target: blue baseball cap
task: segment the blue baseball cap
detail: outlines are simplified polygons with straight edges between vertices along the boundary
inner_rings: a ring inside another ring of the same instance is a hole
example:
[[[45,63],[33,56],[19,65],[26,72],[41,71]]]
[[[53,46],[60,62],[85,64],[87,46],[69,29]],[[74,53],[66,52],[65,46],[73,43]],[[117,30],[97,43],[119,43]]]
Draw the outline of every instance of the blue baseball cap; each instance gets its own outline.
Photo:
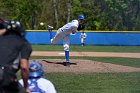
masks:
[[[79,14],[78,19],[83,20],[85,19],[84,15],[80,15]]]

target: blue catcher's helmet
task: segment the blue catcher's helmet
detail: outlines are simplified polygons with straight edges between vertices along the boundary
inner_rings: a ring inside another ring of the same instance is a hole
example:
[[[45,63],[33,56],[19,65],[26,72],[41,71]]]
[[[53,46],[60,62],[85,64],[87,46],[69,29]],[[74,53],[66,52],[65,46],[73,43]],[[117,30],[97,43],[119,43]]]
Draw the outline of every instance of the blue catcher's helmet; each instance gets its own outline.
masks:
[[[80,15],[79,14],[78,19],[83,20],[85,19],[84,15]]]
[[[40,77],[43,75],[43,69],[42,64],[36,61],[32,61],[34,62],[30,63],[29,68],[30,73],[29,74],[29,78],[33,78]]]

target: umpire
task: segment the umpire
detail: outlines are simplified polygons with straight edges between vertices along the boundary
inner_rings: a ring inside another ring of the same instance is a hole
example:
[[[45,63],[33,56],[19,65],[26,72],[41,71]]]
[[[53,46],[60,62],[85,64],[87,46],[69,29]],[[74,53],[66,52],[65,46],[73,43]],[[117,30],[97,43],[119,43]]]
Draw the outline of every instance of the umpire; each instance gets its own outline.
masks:
[[[31,45],[28,42],[24,37],[25,33],[25,29],[24,31],[22,24],[18,21],[2,21],[1,19],[0,24],[0,93],[30,93],[30,91],[28,89],[28,83],[27,83],[29,71],[28,64],[28,60],[32,51]],[[16,75],[16,72],[19,70],[21,70],[21,76],[23,80],[24,84],[24,90],[26,91],[22,91],[23,88],[20,88],[19,85]]]

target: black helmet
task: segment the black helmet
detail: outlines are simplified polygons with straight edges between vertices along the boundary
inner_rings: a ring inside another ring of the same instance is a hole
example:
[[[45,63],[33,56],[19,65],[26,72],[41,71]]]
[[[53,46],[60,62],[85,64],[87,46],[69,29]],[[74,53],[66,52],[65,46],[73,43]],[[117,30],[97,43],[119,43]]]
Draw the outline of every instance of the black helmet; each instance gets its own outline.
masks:
[[[0,29],[5,29],[4,20],[0,18]]]
[[[7,30],[7,32],[14,33],[16,33],[20,35],[20,36],[24,36],[25,35],[25,31],[22,24],[18,21],[12,21],[14,20],[10,21],[12,20],[8,21],[5,21],[5,26]]]

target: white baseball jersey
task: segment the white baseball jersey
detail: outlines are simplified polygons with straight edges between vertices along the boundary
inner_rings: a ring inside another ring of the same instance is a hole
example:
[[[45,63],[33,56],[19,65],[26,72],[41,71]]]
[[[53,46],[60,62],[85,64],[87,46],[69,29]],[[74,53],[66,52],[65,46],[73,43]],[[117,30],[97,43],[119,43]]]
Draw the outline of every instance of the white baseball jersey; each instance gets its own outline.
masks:
[[[72,21],[68,23],[59,29],[62,29],[65,33],[66,34],[76,33],[76,31],[79,25],[78,20],[72,20]]]
[[[40,79],[29,79],[28,82],[29,89],[30,89],[32,93],[56,93],[56,91],[54,86],[49,80],[42,78],[38,78]],[[23,87],[23,80],[21,80],[23,79],[19,80],[19,82]]]
[[[87,36],[87,34],[85,33],[81,33],[80,38],[84,38],[84,40]]]
[[[59,28],[55,36],[52,41],[52,44],[54,44],[58,41],[61,40],[65,41],[62,43],[69,45],[69,37],[72,32],[73,34],[76,33],[77,29],[79,25],[79,24],[78,20],[72,20],[72,21],[64,25],[63,27]]]

